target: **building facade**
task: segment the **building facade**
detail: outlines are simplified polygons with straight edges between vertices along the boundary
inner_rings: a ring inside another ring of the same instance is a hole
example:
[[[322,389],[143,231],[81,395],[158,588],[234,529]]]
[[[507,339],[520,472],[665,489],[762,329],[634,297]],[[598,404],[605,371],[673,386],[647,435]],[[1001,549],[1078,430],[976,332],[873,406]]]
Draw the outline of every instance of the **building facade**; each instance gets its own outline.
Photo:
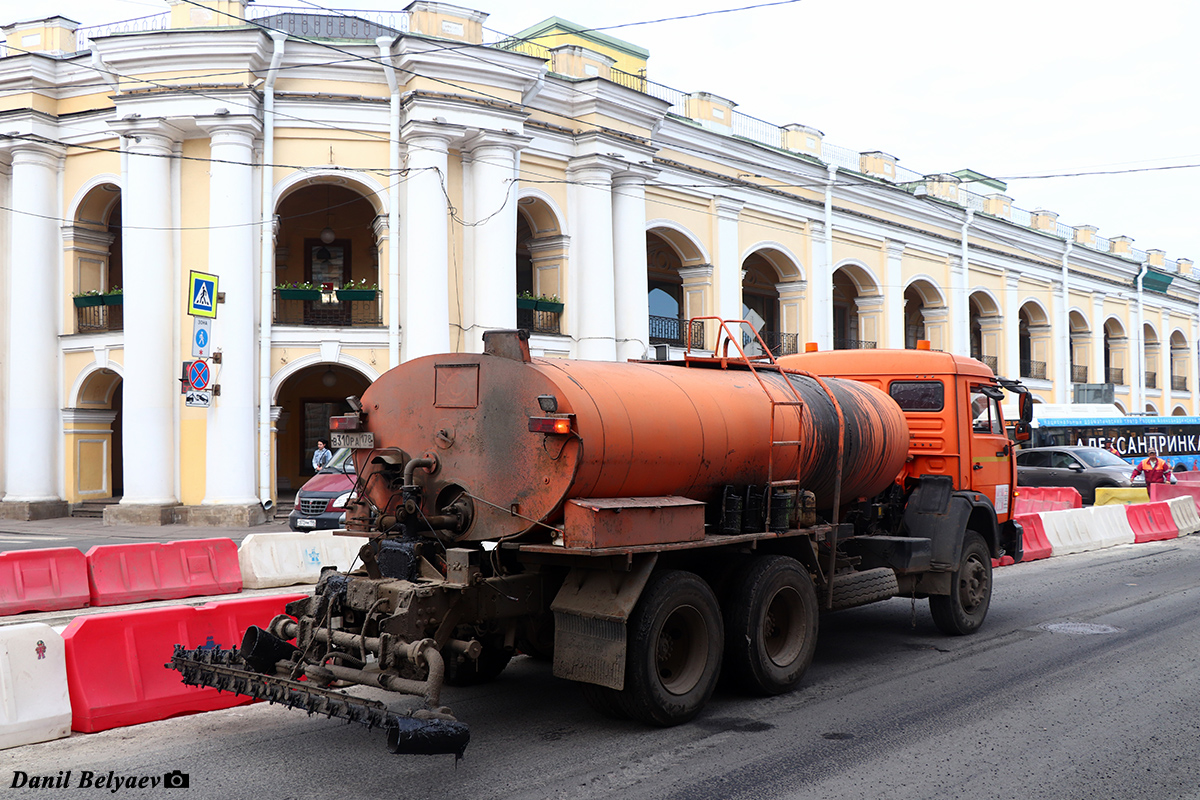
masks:
[[[508,37],[487,30],[485,13],[423,0],[390,14],[255,7],[244,0],[166,0],[164,14],[88,29],[60,17],[7,25],[0,67],[0,401],[0,516],[28,518],[66,513],[72,503],[119,497],[104,513],[111,522],[255,522],[278,493],[301,485],[330,415],[390,367],[431,353],[480,350],[485,329],[528,327],[535,355],[604,360],[666,356],[715,344],[716,318],[750,320],[746,346],[784,353],[804,348],[915,347],[917,342],[982,359],[1001,375],[1023,378],[1043,402],[1109,397],[1125,411],[1196,415],[1200,286],[1189,260],[1134,249],[1130,237],[1101,238],[1091,225],[1066,226],[1051,210],[1021,211],[1000,182],[971,171],[917,174],[886,153],[840,149],[806,124],[773,125],[735,110],[734,101],[701,91],[684,93],[649,80],[646,50],[555,18]],[[179,378],[193,351],[192,273],[217,276],[210,407],[188,406]]]

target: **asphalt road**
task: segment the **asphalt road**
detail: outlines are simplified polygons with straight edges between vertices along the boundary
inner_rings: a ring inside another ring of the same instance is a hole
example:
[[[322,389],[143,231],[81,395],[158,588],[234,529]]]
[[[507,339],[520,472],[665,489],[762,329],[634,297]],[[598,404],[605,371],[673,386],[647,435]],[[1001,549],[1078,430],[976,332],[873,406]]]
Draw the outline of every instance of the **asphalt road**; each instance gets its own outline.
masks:
[[[120,789],[118,796],[232,798],[730,798],[1200,798],[1200,535],[1171,542],[1130,546],[997,569],[995,598],[983,631],[971,637],[945,638],[934,629],[926,603],[897,600],[824,617],[816,659],[801,689],[768,700],[718,695],[697,722],[663,731],[605,719],[588,710],[572,684],[553,678],[548,665],[519,657],[493,685],[446,690],[442,700],[472,726],[473,738],[465,759],[388,755],[381,734],[260,704],[0,751],[0,796],[102,797],[108,790],[12,790],[13,770],[50,777],[70,768],[74,786],[85,769],[102,776],[155,776],[178,769],[190,776],[190,789]]]

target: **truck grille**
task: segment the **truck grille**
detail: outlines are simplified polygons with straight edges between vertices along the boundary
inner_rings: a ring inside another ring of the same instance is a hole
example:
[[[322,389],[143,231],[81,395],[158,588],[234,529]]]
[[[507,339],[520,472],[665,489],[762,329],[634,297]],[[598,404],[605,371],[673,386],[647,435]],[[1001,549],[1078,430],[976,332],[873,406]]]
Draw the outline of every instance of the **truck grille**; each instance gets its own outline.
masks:
[[[303,498],[299,500],[299,508],[302,515],[309,516],[315,516],[325,512],[329,502],[329,498],[317,498],[315,499]]]

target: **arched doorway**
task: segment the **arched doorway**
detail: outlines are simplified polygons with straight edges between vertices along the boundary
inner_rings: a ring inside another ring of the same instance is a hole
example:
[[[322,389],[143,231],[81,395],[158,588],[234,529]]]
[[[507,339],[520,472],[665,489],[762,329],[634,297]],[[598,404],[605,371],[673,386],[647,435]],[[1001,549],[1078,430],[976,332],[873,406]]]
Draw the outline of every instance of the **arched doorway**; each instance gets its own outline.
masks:
[[[274,321],[276,325],[316,327],[377,327],[382,325],[382,295],[380,291],[379,249],[381,228],[375,224],[379,211],[356,185],[339,176],[322,176],[292,190],[276,205],[280,223],[275,251],[275,278]],[[339,295],[338,289],[359,289],[358,295]],[[308,295],[300,293],[310,286]]]
[[[114,183],[105,182],[92,187],[79,201],[70,225],[64,226],[64,238],[68,260],[71,267],[72,294],[77,298],[73,309],[75,317],[74,332],[91,333],[123,330],[123,297],[122,220],[120,188]]]
[[[998,355],[1002,347],[1003,319],[999,307],[994,298],[985,291],[974,291],[969,298],[970,350],[971,357],[984,363],[995,373],[999,375],[999,364]]]
[[[1073,309],[1068,315],[1070,335],[1070,383],[1089,383],[1089,377],[1094,377],[1089,374],[1089,356],[1091,349],[1091,334],[1088,322],[1082,313]]]
[[[919,340],[929,341],[931,349],[944,351],[947,338],[946,326],[948,319],[948,312],[943,295],[938,286],[926,279],[918,279],[911,282],[905,290],[904,297],[905,349],[915,349]]]
[[[1125,368],[1128,356],[1128,338],[1122,324],[1119,319],[1112,317],[1105,321],[1103,332],[1104,365],[1104,382],[1116,385],[1126,385]]]
[[[561,334],[565,293],[564,288],[567,239],[562,235],[557,214],[547,199],[536,196],[524,196],[517,203],[516,255],[517,326],[535,333]]]
[[[647,284],[649,316],[650,343],[683,346],[687,343],[687,310],[685,302],[683,279],[679,271],[683,261],[673,246],[657,233],[649,231],[646,235],[647,245]],[[703,326],[698,323],[692,333],[693,347],[703,347]]]
[[[347,413],[351,410],[344,400],[349,396],[361,396],[371,382],[368,378],[354,369],[335,363],[318,363],[299,370],[284,381],[277,391],[276,404],[279,408],[276,430],[277,485],[281,495],[297,489],[314,473],[311,461],[317,438],[329,439],[329,416]]]
[[[95,369],[83,378],[74,393],[73,406],[63,410],[68,482],[66,499],[73,504],[114,501],[122,496],[124,464],[122,438],[123,381],[115,369],[104,367]]]
[[[1153,325],[1146,322],[1143,326],[1143,342],[1144,368],[1145,372],[1143,383],[1144,387],[1150,389],[1158,389],[1162,386],[1159,381],[1161,370],[1159,365],[1160,345],[1157,332]]]
[[[1034,302],[1025,302],[1018,312],[1020,367],[1020,377],[1039,380],[1048,380],[1048,366],[1050,347],[1050,329],[1049,318],[1043,307]]]
[[[876,281],[862,266],[847,263],[834,272],[832,279],[833,349],[873,349],[878,346],[883,298]]]
[[[1190,349],[1186,338],[1182,331],[1174,330],[1170,338],[1170,370],[1171,380],[1170,387],[1173,392],[1188,392],[1188,376],[1190,369]]]

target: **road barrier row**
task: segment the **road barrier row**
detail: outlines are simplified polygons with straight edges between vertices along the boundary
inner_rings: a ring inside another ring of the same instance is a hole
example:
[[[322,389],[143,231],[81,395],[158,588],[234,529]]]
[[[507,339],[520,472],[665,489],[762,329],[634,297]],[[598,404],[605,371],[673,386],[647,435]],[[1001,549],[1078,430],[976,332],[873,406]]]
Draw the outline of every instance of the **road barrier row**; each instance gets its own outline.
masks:
[[[0,617],[31,611],[54,611],[192,597],[235,594],[246,588],[266,588],[317,583],[322,566],[334,566],[344,571],[355,561],[363,540],[357,537],[336,536],[330,531],[249,534],[239,548],[228,537],[160,543],[152,542],[95,546],[84,554],[76,548],[51,548],[0,552]]]

